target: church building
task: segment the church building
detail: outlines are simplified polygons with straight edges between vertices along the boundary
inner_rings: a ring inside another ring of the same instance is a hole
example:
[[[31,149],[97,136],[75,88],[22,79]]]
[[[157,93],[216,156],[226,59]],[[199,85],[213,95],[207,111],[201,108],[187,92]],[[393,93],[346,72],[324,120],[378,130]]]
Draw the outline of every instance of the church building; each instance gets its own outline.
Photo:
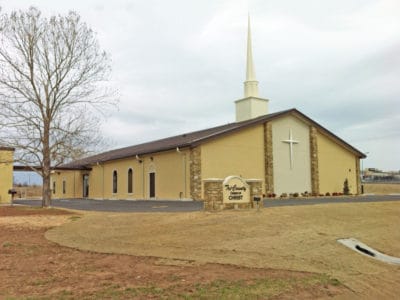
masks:
[[[217,178],[221,179],[234,175],[244,178],[262,180],[262,194],[274,194],[278,196],[282,194],[306,193],[316,195],[342,192],[346,179],[352,194],[360,194],[360,173],[359,159],[366,158],[364,154],[295,108],[277,112],[269,113],[268,108],[269,100],[259,97],[258,87],[253,64],[250,25],[249,21],[247,48],[247,62],[246,79],[244,83],[244,98],[235,101],[236,111],[236,122],[137,145],[109,151],[65,164],[55,169],[51,177],[53,194],[53,198],[129,199],[159,199],[166,200],[187,199],[200,200],[204,199],[204,181]]]

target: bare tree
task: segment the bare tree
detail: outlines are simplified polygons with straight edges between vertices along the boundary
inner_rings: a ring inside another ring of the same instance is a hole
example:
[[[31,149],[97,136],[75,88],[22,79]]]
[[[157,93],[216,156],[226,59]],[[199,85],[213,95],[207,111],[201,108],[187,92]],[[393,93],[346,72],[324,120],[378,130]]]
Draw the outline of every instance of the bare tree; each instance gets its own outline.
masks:
[[[32,7],[26,11],[18,11],[0,15],[0,142],[16,149],[16,161],[30,166],[43,177],[43,206],[49,206],[51,199],[50,179],[51,169],[71,158],[85,154],[86,150],[100,141],[98,126],[101,119],[112,104],[116,104],[108,87],[108,77],[110,73],[110,60],[106,53],[101,51],[95,35],[74,11],[64,16],[59,15],[48,18],[42,16],[38,9]]]

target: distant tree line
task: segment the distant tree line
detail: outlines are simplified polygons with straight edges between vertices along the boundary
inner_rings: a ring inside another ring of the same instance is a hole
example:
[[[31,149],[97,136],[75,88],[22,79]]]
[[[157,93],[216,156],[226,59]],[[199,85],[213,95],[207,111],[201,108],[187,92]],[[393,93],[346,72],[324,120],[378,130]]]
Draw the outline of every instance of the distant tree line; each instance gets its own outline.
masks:
[[[22,182],[24,183],[14,183],[13,186],[16,187],[31,187],[35,188],[37,187],[41,187],[41,185],[35,184],[29,184],[26,182]]]

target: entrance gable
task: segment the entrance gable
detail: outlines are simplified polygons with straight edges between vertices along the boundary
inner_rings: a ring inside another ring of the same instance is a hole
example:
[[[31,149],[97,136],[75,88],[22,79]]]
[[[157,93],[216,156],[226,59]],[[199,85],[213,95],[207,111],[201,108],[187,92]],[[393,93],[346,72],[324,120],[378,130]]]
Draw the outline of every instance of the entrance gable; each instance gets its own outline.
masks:
[[[273,155],[273,172],[274,192],[278,195],[285,193],[296,193],[311,192],[311,174],[310,151],[310,126],[302,120],[292,115],[287,115],[271,121],[272,127]]]

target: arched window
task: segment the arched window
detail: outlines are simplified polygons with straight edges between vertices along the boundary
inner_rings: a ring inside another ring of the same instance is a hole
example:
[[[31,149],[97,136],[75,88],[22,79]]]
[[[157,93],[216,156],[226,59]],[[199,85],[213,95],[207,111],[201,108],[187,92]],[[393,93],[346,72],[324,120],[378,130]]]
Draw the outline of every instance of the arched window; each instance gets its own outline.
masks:
[[[117,193],[117,189],[118,179],[117,171],[115,169],[113,172],[113,192],[114,194]]]
[[[56,192],[56,181],[53,181],[53,194],[57,193]]]
[[[128,171],[128,193],[133,193],[133,170],[130,168]]]
[[[62,185],[63,193],[64,194],[66,194],[66,182],[64,179],[62,184],[64,185]]]

